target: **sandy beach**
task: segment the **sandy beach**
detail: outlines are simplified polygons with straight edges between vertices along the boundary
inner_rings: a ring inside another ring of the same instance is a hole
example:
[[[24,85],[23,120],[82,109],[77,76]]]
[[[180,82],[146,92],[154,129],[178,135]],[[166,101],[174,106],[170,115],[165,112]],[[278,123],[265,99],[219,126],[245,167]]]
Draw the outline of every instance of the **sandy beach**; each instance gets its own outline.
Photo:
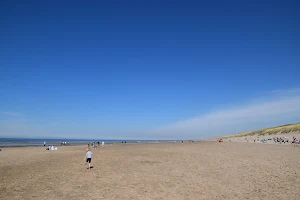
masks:
[[[186,142],[182,144],[165,143],[155,144],[143,144],[111,145],[93,151],[96,156],[92,160],[93,169],[87,169],[84,164],[85,146],[59,147],[59,151],[47,151],[40,147],[4,148],[0,153],[0,200],[11,199],[110,199],[214,199],[300,199],[300,161],[299,157],[300,149],[291,145],[276,145],[226,142],[222,143],[212,142],[198,142],[192,143]]]

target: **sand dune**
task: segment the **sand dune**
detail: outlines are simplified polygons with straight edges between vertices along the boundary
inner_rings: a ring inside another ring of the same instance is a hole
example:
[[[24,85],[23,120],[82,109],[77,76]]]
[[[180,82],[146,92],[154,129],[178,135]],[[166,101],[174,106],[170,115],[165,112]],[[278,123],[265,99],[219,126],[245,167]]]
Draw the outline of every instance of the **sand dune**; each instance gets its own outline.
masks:
[[[94,168],[88,170],[84,165],[85,147],[80,146],[74,147],[60,147],[58,151],[46,151],[41,147],[19,148],[4,148],[0,154],[0,199],[82,199],[181,199],[286,199],[293,200],[300,199],[300,161],[299,157],[300,149],[291,145],[286,146],[262,144],[201,142],[197,143],[187,143],[182,144],[140,144],[108,146],[94,151],[97,157],[93,159]]]
[[[246,137],[261,136],[261,137],[265,136],[270,137],[274,136],[274,137],[278,136],[279,137],[284,137],[284,135],[291,135],[295,134],[299,135],[300,133],[300,123],[297,123],[293,124],[288,124],[275,127],[267,128],[259,130],[241,133],[227,136],[223,137],[225,138],[229,138]]]

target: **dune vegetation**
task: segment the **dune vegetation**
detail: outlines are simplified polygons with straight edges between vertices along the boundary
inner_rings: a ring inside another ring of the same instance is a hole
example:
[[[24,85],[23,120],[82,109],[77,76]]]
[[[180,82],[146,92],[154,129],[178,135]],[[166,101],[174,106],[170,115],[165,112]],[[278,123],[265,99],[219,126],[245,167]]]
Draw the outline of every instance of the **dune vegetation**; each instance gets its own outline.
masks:
[[[300,123],[297,123],[293,124],[288,124],[280,126],[269,128],[253,131],[236,134],[232,135],[226,136],[223,138],[241,137],[252,136],[256,135],[261,136],[268,135],[283,134],[293,132],[300,131]]]

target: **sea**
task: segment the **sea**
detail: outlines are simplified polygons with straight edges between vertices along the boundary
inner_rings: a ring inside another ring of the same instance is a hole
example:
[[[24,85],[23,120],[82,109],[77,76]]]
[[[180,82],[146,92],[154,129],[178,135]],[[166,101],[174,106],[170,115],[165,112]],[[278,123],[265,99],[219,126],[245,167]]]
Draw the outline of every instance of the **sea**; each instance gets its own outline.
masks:
[[[96,142],[100,142],[100,143],[104,142],[106,144],[121,143],[126,141],[126,143],[151,143],[168,142],[172,142],[175,140],[104,140],[80,139],[46,139],[26,138],[0,138],[0,148],[7,147],[25,147],[40,146],[44,146],[44,142],[46,142],[46,146],[47,145],[61,146],[61,143],[64,142],[71,146],[75,145],[86,144]]]

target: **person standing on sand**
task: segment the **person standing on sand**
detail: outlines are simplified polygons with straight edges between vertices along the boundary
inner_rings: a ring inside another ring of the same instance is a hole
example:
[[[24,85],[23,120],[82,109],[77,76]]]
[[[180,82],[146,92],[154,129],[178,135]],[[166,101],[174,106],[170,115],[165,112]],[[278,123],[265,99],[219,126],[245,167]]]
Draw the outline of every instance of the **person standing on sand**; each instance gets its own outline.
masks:
[[[96,156],[89,150],[91,149],[86,149],[87,153],[86,151],[86,155],[84,159],[85,160],[86,160],[85,166],[88,162],[89,167],[86,169],[90,169],[91,167],[91,160],[93,155]]]

